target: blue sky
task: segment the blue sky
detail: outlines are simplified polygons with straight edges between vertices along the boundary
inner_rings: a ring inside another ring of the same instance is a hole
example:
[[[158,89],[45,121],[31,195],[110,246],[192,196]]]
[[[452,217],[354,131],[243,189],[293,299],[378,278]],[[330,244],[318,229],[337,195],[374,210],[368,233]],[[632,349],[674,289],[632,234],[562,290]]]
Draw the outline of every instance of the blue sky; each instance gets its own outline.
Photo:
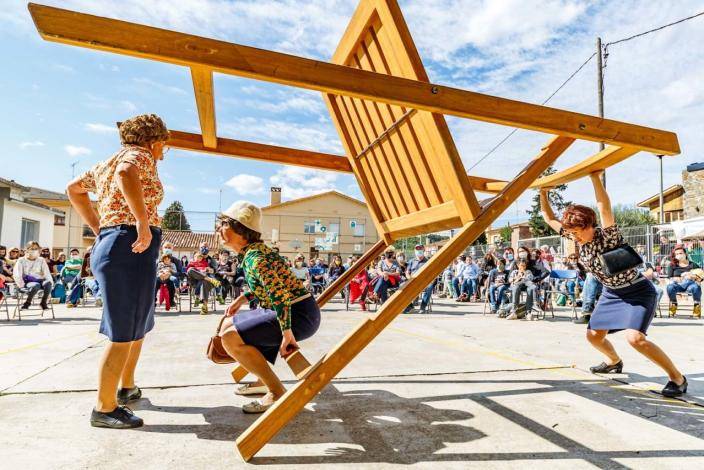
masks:
[[[119,143],[113,123],[139,113],[152,112],[161,115],[171,129],[200,132],[188,69],[41,41],[32,25],[24,2],[9,0],[0,15],[0,53],[8,66],[0,76],[0,95],[3,105],[1,176],[23,183],[61,191],[70,178],[72,162],[79,173],[115,151]],[[659,2],[586,2],[542,0],[526,1],[413,0],[400,2],[432,81],[532,102],[542,102],[593,50],[596,35],[612,41],[692,14],[703,8],[700,1]],[[606,116],[678,132],[684,155],[666,161],[666,186],[679,182],[679,174],[687,163],[703,160],[704,68],[704,22],[704,17],[612,48],[606,72]],[[264,1],[185,0],[177,4],[164,0],[143,1],[70,0],[48,4],[321,59],[329,59],[357,1]],[[352,176],[172,150],[159,169],[167,191],[164,205],[178,198],[188,211],[216,211],[221,188],[224,205],[243,198],[266,204],[269,185],[283,186],[284,200],[331,188],[362,198]],[[214,76],[219,136],[342,154],[341,144],[318,93],[220,75]],[[609,190],[616,203],[634,203],[657,192],[657,166],[655,158],[645,153],[613,169],[609,176]],[[550,136],[521,130],[473,171],[477,174],[510,179]],[[455,140],[468,168],[512,129],[506,127],[448,118]],[[592,114],[596,112],[595,62],[591,63],[549,103],[553,106]],[[595,152],[595,143],[579,143],[558,164],[563,167]],[[567,197],[589,203],[592,199],[585,181],[570,184]],[[502,221],[522,219],[531,195],[527,194],[504,215]]]

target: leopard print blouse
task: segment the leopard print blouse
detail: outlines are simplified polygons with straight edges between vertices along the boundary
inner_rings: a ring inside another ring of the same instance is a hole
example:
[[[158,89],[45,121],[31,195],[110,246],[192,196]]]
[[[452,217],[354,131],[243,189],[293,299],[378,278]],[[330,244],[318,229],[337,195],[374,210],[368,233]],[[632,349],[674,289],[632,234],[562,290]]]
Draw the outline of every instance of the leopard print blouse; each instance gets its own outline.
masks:
[[[599,255],[624,244],[623,235],[616,224],[606,228],[596,228],[592,241],[579,246],[579,259],[586,269],[590,272],[604,285],[612,288],[621,286],[635,279],[638,275],[638,270],[634,268],[617,274],[613,276],[607,276],[604,271]],[[566,238],[566,235],[562,229],[560,235]]]

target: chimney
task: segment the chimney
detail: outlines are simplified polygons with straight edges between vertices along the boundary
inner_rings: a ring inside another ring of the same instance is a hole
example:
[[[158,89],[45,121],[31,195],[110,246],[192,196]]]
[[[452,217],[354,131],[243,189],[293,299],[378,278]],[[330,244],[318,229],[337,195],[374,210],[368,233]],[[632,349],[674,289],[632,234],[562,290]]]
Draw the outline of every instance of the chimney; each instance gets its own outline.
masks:
[[[281,188],[279,187],[271,187],[270,190],[270,194],[271,198],[270,201],[270,205],[277,205],[281,203]]]

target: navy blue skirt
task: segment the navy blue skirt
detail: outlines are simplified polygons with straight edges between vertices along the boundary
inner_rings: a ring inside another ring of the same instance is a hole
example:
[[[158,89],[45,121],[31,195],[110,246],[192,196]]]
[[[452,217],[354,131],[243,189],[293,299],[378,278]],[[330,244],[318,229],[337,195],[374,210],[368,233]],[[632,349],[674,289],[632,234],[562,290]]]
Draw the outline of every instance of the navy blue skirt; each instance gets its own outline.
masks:
[[[91,269],[100,286],[103,303],[103,311],[100,332],[108,337],[111,342],[129,342],[142,339],[154,326],[154,288],[156,276],[157,259],[161,243],[161,229],[151,227],[152,240],[148,249],[141,253],[132,253],[132,244],[137,240],[137,231],[135,226],[121,225],[101,229],[91,252]]]
[[[604,286],[602,294],[590,318],[588,329],[597,330],[607,330],[612,333],[626,329],[632,329],[637,330],[645,334],[653,319],[657,306],[657,293],[651,282],[645,278],[640,278],[637,282],[624,288],[614,289]]]
[[[278,319],[275,311],[263,308],[241,311],[234,315],[233,324],[245,344],[256,347],[269,363],[274,364],[278,356],[283,337]],[[311,296],[296,303],[291,306],[291,329],[296,340],[300,341],[312,337],[318,330],[320,323],[320,309],[315,299]]]

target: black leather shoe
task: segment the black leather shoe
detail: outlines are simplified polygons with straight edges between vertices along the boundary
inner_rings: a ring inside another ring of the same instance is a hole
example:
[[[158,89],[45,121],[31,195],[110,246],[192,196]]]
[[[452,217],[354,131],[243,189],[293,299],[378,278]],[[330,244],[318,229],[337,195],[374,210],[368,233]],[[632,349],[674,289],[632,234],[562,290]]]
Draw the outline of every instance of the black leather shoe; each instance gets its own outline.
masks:
[[[23,303],[20,308],[22,310],[28,310],[30,308],[30,304],[28,303]]]
[[[130,401],[141,399],[142,393],[140,388],[136,386],[132,388],[120,388],[117,395],[118,403],[121,405],[126,405]]]
[[[583,315],[577,319],[573,320],[573,323],[578,324],[588,324],[590,319],[591,314],[585,314]]]
[[[116,429],[128,429],[141,427],[144,424],[142,419],[134,415],[129,408],[123,406],[119,406],[114,410],[107,413],[97,411],[93,409],[90,422],[92,427],[100,427]]]
[[[609,365],[603,362],[599,365],[590,367],[590,371],[593,373],[621,373],[623,369],[623,362],[620,360],[617,364]]]
[[[662,395],[666,397],[671,397],[669,398],[680,396],[686,393],[688,384],[686,377],[683,376],[684,380],[682,384],[678,386],[674,381],[669,381],[662,391]]]

